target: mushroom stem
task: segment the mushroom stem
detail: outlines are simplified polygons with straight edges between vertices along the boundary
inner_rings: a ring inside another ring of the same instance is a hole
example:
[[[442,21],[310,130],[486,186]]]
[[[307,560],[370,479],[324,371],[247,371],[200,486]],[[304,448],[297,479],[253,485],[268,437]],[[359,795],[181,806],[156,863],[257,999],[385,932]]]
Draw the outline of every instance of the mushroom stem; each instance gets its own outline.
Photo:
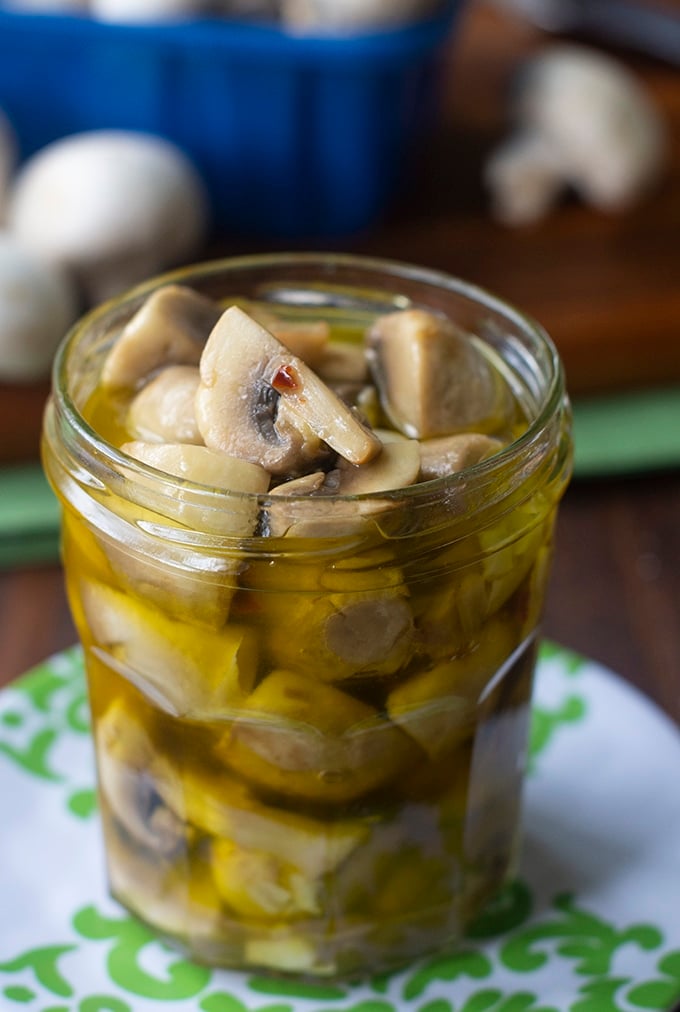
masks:
[[[536,133],[526,132],[515,136],[495,150],[485,168],[485,181],[491,193],[493,216],[502,223],[509,225],[528,225],[543,218],[556,203],[567,184],[558,154],[545,138]]]

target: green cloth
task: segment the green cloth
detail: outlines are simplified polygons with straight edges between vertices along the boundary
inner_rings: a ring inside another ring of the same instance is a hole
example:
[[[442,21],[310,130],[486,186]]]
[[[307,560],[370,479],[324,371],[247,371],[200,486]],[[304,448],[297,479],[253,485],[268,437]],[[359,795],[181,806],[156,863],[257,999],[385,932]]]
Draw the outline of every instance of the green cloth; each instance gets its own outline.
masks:
[[[576,400],[574,406],[575,478],[603,477],[665,468],[680,465],[680,388],[675,387]],[[58,558],[59,507],[38,463],[0,468],[0,569],[21,565],[56,562]]]
[[[680,464],[680,388],[675,387],[582,399],[574,402],[575,477],[603,477],[660,469]]]
[[[0,468],[0,567],[5,568],[26,564],[56,562],[59,557],[59,505],[38,463],[18,466]]]

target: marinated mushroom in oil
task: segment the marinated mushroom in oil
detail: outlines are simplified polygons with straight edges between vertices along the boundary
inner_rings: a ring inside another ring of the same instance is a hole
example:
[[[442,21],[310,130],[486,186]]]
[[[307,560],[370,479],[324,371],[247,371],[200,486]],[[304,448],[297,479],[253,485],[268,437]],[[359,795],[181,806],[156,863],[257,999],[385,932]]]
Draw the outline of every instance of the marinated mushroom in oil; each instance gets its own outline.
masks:
[[[200,380],[198,367],[189,365],[166,366],[140,390],[131,403],[127,415],[127,425],[131,433],[139,440],[171,443],[202,444],[202,438],[196,421],[194,403]]]
[[[488,361],[469,337],[451,321],[422,310],[415,309],[393,313],[378,319],[368,334],[371,367],[384,407],[394,426],[408,436],[423,439],[495,426],[507,408],[503,401],[504,390]]]
[[[99,775],[102,791],[113,816],[124,830],[143,848],[157,855],[167,857],[186,845],[185,827],[182,820],[162,801],[162,783],[171,780],[174,774],[172,768],[163,758],[145,727],[119,702],[115,702],[97,723],[96,731]]]
[[[247,493],[266,493],[271,477],[261,466],[239,458],[216,452],[207,447],[190,444],[150,443],[134,441],[123,445],[121,449],[130,456],[162,472],[207,488],[224,492]],[[182,523],[208,531],[239,537],[253,534],[258,520],[257,504],[243,496],[235,496],[229,507],[220,509],[187,503],[180,489],[176,494],[174,514]]]
[[[468,798],[468,775],[485,722],[524,704],[547,530],[544,505],[535,499],[468,535],[472,507],[466,498],[466,470],[500,453],[527,425],[523,406],[486,344],[450,320],[415,306],[351,325],[319,310],[239,300],[223,306],[178,284],[152,293],[111,343],[88,413],[120,451],[135,496],[120,503],[111,529],[74,532],[67,521],[66,545],[83,563],[69,590],[97,685],[95,713],[113,892],[128,905],[204,960],[319,976],[352,972],[359,950],[396,953],[400,959],[464,920],[475,889],[499,884],[514,853],[515,820],[503,817],[478,863],[465,847],[466,820],[474,803],[485,835],[490,808],[481,786]],[[495,736],[486,761],[501,768],[516,761],[517,741]],[[515,795],[502,810],[515,812]]]
[[[244,707],[244,720],[234,723],[220,748],[220,753],[229,767],[253,784],[278,794],[322,803],[344,801],[360,797],[394,778],[418,757],[418,751],[406,735],[394,726],[381,720],[373,708],[333,686],[327,685],[293,672],[280,670],[270,673],[250,695]],[[260,719],[255,722],[247,719],[249,714]]]
[[[106,388],[135,388],[140,382],[148,379],[155,370],[172,365],[198,365],[207,338],[220,317],[219,308],[213,302],[182,286],[168,285],[153,293],[145,300],[117,338],[106,358],[101,372],[101,385]]]
[[[196,399],[198,425],[207,446],[259,463],[273,474],[293,474],[303,472],[318,463],[328,447],[355,464],[364,464],[380,453],[380,442],[306,364],[236,306],[223,314],[205,346],[200,362],[201,382]]]
[[[502,449],[503,445],[501,440],[479,433],[460,433],[452,435],[420,441],[420,475],[422,480],[437,478],[458,472],[490,457]]]
[[[234,625],[218,630],[202,629],[198,644],[193,626],[170,618],[158,610],[105,585],[89,582],[81,588],[82,604],[91,635],[98,645],[98,650],[106,657],[164,711],[179,716],[199,717],[206,714],[216,715],[238,706],[245,700],[255,684],[257,671],[257,644],[253,631]]]

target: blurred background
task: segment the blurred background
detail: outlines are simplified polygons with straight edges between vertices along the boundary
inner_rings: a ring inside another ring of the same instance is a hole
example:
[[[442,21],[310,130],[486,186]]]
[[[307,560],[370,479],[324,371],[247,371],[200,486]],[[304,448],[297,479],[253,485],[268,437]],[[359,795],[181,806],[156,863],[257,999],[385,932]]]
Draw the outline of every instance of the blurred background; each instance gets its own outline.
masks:
[[[670,0],[225,0],[5,0],[0,11],[0,683],[75,639],[59,582],[56,506],[39,469],[39,431],[56,341],[85,308],[162,269],[211,257],[287,249],[341,250],[409,261],[463,276],[516,304],[544,324],[562,353],[574,407],[576,447],[575,477],[561,514],[546,634],[608,665],[656,699],[677,721],[680,713],[680,5]]]

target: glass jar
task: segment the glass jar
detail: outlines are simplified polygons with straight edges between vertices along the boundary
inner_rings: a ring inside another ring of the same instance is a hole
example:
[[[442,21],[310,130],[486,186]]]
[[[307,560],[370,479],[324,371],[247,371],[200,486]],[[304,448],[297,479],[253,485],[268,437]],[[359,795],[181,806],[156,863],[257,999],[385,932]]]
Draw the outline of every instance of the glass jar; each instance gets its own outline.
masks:
[[[210,263],[165,275],[91,312],[68,335],[57,356],[42,445],[45,470],[63,506],[63,560],[71,608],[84,650],[97,759],[100,802],[111,892],[121,903],[190,956],[211,964],[300,975],[339,977],[384,970],[454,941],[513,872],[517,853],[533,672],[557,506],[571,473],[570,416],[558,354],[540,326],[500,300],[455,278],[417,267],[348,256],[307,254],[250,257]],[[336,335],[349,339],[380,314],[413,306],[448,315],[475,337],[526,419],[507,447],[471,467],[400,490],[321,499],[216,491],[162,473],[128,456],[97,432],[95,401],[102,362],[122,328],[153,290],[175,282],[227,304],[251,299],[272,311],[330,321]],[[237,520],[247,514],[253,521],[246,535]]]

